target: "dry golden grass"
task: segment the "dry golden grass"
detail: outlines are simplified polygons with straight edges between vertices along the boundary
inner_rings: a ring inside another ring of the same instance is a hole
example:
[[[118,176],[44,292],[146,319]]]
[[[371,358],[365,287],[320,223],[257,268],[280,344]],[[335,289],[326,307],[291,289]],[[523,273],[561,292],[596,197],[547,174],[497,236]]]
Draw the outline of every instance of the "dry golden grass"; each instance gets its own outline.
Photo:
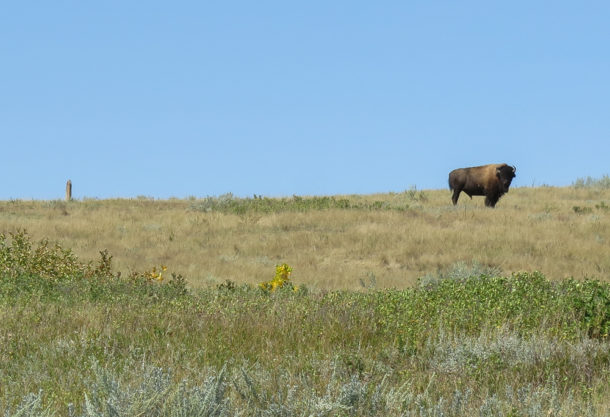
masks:
[[[114,267],[125,273],[147,270],[154,266],[167,265],[170,271],[183,274],[194,288],[228,281],[258,283],[273,278],[275,264],[286,262],[294,268],[292,277],[295,284],[327,289],[359,289],[361,284],[402,288],[414,284],[418,277],[444,270],[459,262],[476,262],[501,269],[505,273],[539,270],[551,279],[592,277],[606,281],[610,279],[610,189],[538,187],[513,189],[499,201],[496,209],[485,209],[482,196],[470,200],[463,193],[457,206],[451,206],[449,190],[425,190],[425,200],[410,198],[409,193],[397,193],[340,197],[355,201],[389,201],[410,206],[407,211],[336,209],[299,212],[227,214],[194,210],[197,200],[168,200],[130,199],[70,201],[0,201],[0,233],[25,228],[35,240],[47,238],[73,250],[83,260],[97,260],[100,250],[107,249],[113,256]]]

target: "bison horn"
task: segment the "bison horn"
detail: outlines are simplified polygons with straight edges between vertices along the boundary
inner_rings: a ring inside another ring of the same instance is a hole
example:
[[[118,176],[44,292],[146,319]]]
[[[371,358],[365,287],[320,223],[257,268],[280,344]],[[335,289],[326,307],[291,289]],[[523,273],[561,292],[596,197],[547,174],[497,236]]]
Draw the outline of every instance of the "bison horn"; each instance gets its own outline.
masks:
[[[516,173],[516,169],[515,166],[511,166],[514,174],[515,171]]]

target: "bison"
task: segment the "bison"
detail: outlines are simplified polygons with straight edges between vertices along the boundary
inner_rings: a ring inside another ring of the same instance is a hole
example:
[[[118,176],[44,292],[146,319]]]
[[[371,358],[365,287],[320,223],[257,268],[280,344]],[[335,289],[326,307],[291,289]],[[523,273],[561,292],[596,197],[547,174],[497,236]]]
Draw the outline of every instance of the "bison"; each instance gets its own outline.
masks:
[[[452,202],[456,205],[460,194],[463,190],[471,199],[473,195],[479,196],[486,196],[485,203],[487,207],[494,207],[501,196],[508,192],[512,179],[515,177],[516,167],[505,164],[490,164],[488,165],[456,169],[450,172],[449,177],[449,187],[453,191]]]

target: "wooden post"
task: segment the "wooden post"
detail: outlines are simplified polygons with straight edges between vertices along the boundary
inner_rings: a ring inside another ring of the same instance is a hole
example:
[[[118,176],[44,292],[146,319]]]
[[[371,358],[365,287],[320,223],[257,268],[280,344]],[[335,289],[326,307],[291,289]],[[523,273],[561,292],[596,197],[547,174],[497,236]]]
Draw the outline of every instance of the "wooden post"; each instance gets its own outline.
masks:
[[[70,201],[72,198],[72,185],[71,180],[68,180],[66,184],[66,198],[65,196],[66,201]]]

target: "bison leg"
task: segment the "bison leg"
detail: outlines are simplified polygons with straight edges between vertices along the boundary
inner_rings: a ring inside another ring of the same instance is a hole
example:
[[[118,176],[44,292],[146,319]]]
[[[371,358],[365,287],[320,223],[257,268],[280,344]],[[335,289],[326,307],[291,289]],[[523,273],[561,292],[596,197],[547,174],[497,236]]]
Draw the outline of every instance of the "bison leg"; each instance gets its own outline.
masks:
[[[486,196],[485,202],[485,206],[493,208],[495,208],[495,206],[498,200],[498,198],[490,197],[491,196]]]
[[[454,189],[452,199],[453,205],[456,205],[460,194],[461,190],[457,189]]]

